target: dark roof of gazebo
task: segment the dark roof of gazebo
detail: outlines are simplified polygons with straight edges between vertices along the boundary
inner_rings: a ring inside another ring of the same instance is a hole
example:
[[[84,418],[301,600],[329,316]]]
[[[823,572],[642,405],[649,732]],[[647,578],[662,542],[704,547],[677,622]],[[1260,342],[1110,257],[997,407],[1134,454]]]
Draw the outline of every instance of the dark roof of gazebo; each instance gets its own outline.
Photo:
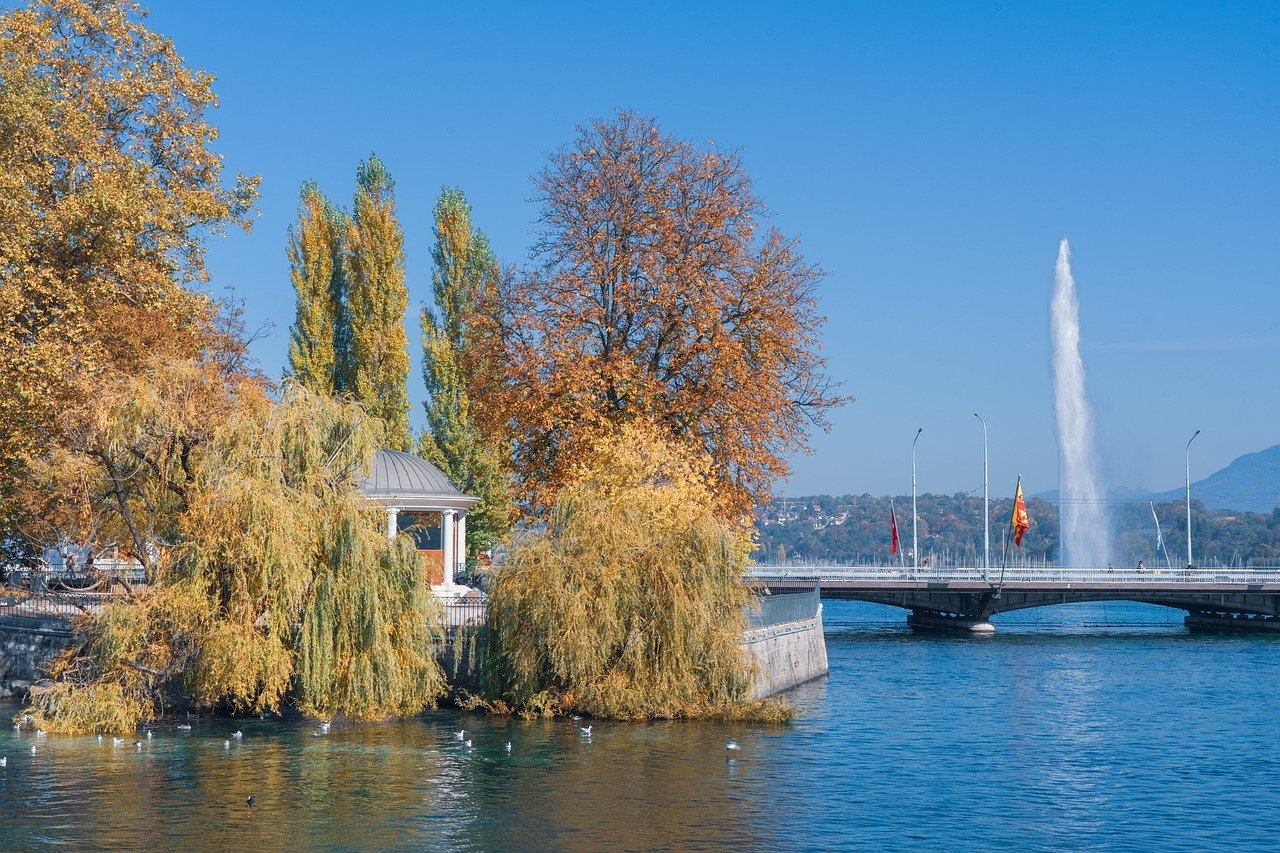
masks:
[[[479,502],[477,498],[466,496],[434,465],[409,453],[391,450],[377,451],[371,475],[360,485],[360,492],[372,500],[389,505],[399,504],[412,509],[414,504],[440,504],[446,506],[467,507]]]

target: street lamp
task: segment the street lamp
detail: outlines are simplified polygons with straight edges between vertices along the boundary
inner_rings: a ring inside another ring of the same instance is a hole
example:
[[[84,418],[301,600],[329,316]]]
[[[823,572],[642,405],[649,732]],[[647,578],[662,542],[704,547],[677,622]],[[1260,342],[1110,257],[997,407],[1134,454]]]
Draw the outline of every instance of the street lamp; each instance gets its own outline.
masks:
[[[987,426],[984,419],[975,412],[974,416],[982,423],[984,439],[984,567],[983,578],[986,579],[986,571],[990,568],[989,553],[989,491]]]
[[[917,532],[916,487],[916,444],[921,433],[924,427],[920,427],[913,441],[912,448],[912,495],[913,563],[914,567],[919,568],[919,563]]]
[[[1186,447],[1186,526],[1187,548],[1187,568],[1189,569],[1193,567],[1191,536],[1191,504],[1189,451],[1191,444],[1200,433],[1198,428],[1188,441]]]

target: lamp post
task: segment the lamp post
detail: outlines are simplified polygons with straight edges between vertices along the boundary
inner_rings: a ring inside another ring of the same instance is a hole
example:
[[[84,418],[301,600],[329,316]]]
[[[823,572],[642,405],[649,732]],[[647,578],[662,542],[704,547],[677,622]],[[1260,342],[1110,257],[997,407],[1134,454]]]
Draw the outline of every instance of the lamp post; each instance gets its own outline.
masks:
[[[990,567],[989,556],[989,490],[987,426],[984,419],[975,412],[974,416],[981,422],[983,428],[984,442],[984,548],[983,578],[985,581],[987,571]]]
[[[1201,432],[1198,428],[1188,441],[1186,447],[1186,525],[1187,547],[1187,568],[1189,569],[1193,567],[1191,536],[1191,503],[1189,453],[1190,445]]]
[[[912,448],[912,507],[913,511],[912,515],[913,543],[913,566],[919,568],[919,562],[917,532],[916,487],[916,444],[921,433],[924,427],[920,427],[913,441]]]

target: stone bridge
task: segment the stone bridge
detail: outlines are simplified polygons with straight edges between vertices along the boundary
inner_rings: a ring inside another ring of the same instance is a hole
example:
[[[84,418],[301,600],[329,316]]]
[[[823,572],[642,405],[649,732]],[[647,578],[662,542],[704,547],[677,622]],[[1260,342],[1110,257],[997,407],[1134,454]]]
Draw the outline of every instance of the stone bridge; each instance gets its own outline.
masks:
[[[1040,567],[1024,567],[1004,569],[859,566],[755,566],[751,570],[756,583],[778,592],[798,586],[812,586],[816,578],[824,599],[853,599],[908,609],[907,623],[915,628],[994,632],[991,618],[999,613],[1028,608],[1081,602],[1125,600],[1184,609],[1188,628],[1203,630],[1280,630],[1280,569],[1139,569]]]

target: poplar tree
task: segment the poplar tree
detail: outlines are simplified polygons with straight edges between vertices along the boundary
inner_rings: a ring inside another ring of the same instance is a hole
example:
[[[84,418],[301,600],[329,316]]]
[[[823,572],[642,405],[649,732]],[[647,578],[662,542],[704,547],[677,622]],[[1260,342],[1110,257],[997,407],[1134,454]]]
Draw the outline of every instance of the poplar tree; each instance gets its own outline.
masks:
[[[350,325],[350,374],[344,388],[371,413],[385,421],[388,448],[409,451],[411,444],[408,414],[407,378],[409,370],[408,345],[403,323],[409,301],[404,272],[403,232],[395,215],[394,181],[379,157],[373,155],[359,165],[352,217],[348,225],[343,260]]]
[[[477,308],[496,291],[500,267],[485,235],[472,227],[471,209],[460,188],[443,188],[434,210],[433,283],[434,307],[424,306],[420,315],[423,331],[423,377],[429,397],[425,404],[428,427],[419,440],[419,454],[440,468],[462,492],[481,498],[481,502],[468,512],[468,558],[507,538],[515,515],[509,478],[501,447],[492,437],[482,434],[472,414],[470,387],[482,377],[475,375],[483,366],[468,345],[476,334]]]
[[[294,326],[290,329],[289,372],[300,384],[317,394],[333,396],[344,391],[349,373],[349,321],[342,261],[343,241],[348,224],[346,215],[329,202],[314,182],[308,181],[301,187],[298,221],[289,231],[288,257],[290,262],[290,275],[297,298],[297,311]]]

